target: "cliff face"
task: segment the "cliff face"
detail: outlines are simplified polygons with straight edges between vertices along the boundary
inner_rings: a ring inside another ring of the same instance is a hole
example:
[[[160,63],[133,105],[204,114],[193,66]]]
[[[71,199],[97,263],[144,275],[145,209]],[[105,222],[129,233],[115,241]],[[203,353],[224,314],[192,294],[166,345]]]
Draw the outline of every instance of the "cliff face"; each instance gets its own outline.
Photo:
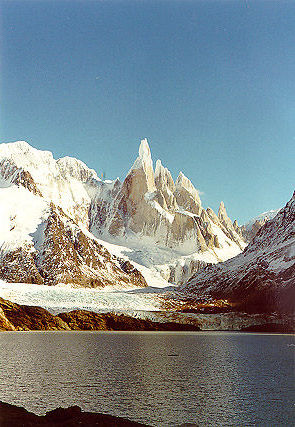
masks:
[[[154,172],[151,154],[147,140],[142,140],[139,150],[139,155],[120,187],[118,183],[112,199],[107,200],[111,193],[104,197],[103,204],[100,198],[92,203],[90,217],[96,217],[97,221],[91,220],[90,230],[94,234],[105,238],[110,237],[121,242],[136,237],[148,237],[161,246],[176,250],[185,255],[213,250],[212,254],[217,260],[219,256],[214,253],[214,249],[221,249],[219,252],[222,259],[222,249],[224,249],[224,257],[229,246],[237,253],[246,245],[243,239],[235,230],[224,209],[224,213],[219,219],[209,208],[209,213],[202,206],[198,192],[189,179],[180,172],[175,184],[168,169],[158,159]],[[102,222],[97,218],[103,218]]]
[[[279,211],[275,218],[265,223],[260,229],[254,238],[241,254],[225,262],[206,267],[203,271],[194,275],[181,289],[181,296],[188,297],[226,299],[237,305],[241,309],[257,311],[281,311],[294,312],[295,288],[295,192],[291,199],[284,208]]]

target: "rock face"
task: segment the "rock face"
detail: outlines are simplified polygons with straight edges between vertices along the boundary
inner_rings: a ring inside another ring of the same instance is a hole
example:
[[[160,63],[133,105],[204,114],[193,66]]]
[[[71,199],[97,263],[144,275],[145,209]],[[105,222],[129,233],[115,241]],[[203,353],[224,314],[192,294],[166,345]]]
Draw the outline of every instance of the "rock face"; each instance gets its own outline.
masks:
[[[204,210],[198,192],[189,179],[180,172],[175,184],[168,169],[158,160],[154,171],[148,142],[145,138],[140,145],[139,154],[124,181],[101,181],[94,170],[90,169],[81,161],[67,156],[56,161],[50,152],[37,150],[23,141],[0,145],[0,278],[9,281],[42,284],[72,283],[83,286],[100,286],[120,284],[126,286],[146,286],[146,281],[132,262],[127,268],[127,258],[122,259],[110,254],[99,239],[126,246],[130,243],[134,247],[140,245],[148,260],[156,247],[161,248],[165,260],[190,255],[194,259],[187,259],[183,266],[183,260],[170,266],[171,271],[166,274],[167,278],[181,284],[191,274],[208,263],[226,259],[240,252],[245,245],[238,228],[233,226],[222,204],[218,216],[209,208]],[[158,259],[158,265],[165,261]]]
[[[192,277],[181,289],[181,295],[185,297],[225,299],[237,305],[235,306],[240,309],[257,312],[269,312],[273,311],[294,313],[295,287],[295,192],[291,199],[284,208],[279,211],[275,218],[265,223],[260,229],[252,241],[241,254],[223,263],[209,266]]]
[[[92,202],[90,217],[98,217],[103,220],[90,221],[90,229],[93,234],[105,238],[109,236],[113,237],[113,241],[117,239],[122,242],[138,238],[146,238],[152,240],[163,247],[177,250],[184,254],[213,250],[214,255],[216,260],[219,256],[214,252],[214,248],[227,250],[229,246],[238,253],[245,245],[243,239],[235,230],[229,218],[225,214],[220,221],[214,213],[216,220],[211,218],[202,206],[198,192],[189,179],[180,172],[175,184],[168,169],[158,159],[154,172],[150,149],[146,139],[141,142],[139,150],[139,155],[126,177],[122,185],[117,184],[116,190],[113,194],[113,200],[108,201],[109,195],[105,197],[103,204],[99,197],[96,204]],[[220,242],[217,234],[222,237]],[[214,225],[219,228],[214,230]]]

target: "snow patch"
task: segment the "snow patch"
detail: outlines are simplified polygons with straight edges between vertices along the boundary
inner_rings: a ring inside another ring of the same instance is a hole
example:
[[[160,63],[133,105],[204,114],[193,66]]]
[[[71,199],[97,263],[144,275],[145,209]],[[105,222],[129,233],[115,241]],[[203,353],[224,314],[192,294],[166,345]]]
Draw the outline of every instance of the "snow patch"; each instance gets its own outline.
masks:
[[[21,246],[33,244],[33,239],[32,235],[36,230],[38,226],[49,215],[49,205],[41,197],[36,196],[25,188],[12,185],[12,186],[5,188],[0,188],[0,246],[2,254],[8,251],[14,250]]]

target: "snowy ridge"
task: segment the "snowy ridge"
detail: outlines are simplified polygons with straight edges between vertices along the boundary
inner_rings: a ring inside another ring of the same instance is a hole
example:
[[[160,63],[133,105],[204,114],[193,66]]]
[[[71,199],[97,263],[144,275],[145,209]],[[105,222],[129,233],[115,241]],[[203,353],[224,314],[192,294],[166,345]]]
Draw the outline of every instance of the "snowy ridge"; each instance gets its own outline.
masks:
[[[14,167],[16,167],[29,173],[37,190],[49,203],[52,202],[61,208],[78,223],[84,223],[88,221],[88,211],[90,206],[91,200],[89,193],[93,187],[98,187],[101,181],[94,170],[90,169],[81,161],[70,157],[66,157],[55,160],[50,152],[38,150],[32,147],[24,141],[4,144],[0,144],[0,163],[6,160],[6,180],[13,180]]]
[[[248,223],[243,224],[243,226],[247,228],[247,229],[253,225],[256,221],[267,220],[273,219],[277,214],[280,210],[281,209],[277,209],[275,210],[271,210],[264,212],[247,222]]]
[[[27,142],[23,141],[18,141],[13,143],[6,143],[0,144],[0,160],[4,159],[11,160],[18,168],[22,168],[30,172],[33,178],[37,182],[43,182],[49,176],[58,176],[58,170],[56,166],[56,162],[53,158],[52,152],[38,150],[30,146]]]
[[[81,180],[82,182],[86,182],[92,179],[99,181],[101,180],[93,169],[89,169],[83,162],[75,158],[66,156],[57,160],[56,162],[60,172],[63,177],[66,178],[69,176],[78,180]]]

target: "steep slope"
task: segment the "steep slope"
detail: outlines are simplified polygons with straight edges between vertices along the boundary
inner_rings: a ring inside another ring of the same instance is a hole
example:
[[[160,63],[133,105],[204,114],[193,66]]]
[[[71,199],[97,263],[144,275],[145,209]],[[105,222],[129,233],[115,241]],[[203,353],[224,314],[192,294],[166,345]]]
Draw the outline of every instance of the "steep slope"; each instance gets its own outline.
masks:
[[[212,299],[225,299],[234,304],[241,309],[257,311],[285,311],[294,312],[295,290],[295,191],[293,196],[287,204],[274,218],[263,225],[246,249],[239,255],[223,263],[206,267],[203,271],[196,274],[181,288],[180,295],[185,298]]]
[[[146,286],[145,280],[139,271],[125,260],[110,254],[105,247],[84,233],[80,227],[58,207],[39,196],[32,193],[23,187],[19,188],[12,184],[0,190],[0,278],[10,282],[34,283],[41,284],[73,283],[90,287],[111,285]]]

